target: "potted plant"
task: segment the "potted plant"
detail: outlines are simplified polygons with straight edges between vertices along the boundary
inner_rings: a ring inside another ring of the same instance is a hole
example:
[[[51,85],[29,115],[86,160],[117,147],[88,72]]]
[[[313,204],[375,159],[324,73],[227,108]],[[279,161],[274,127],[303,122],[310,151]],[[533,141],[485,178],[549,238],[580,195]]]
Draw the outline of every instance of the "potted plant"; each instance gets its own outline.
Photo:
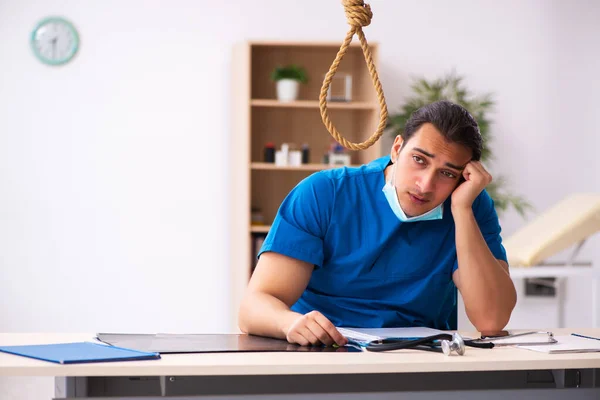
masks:
[[[308,79],[306,72],[302,67],[292,64],[293,65],[281,66],[276,67],[271,74],[271,78],[276,84],[277,97],[279,101],[288,102],[296,100],[298,96],[299,88],[299,83],[306,83]]]
[[[460,105],[469,111],[478,123],[484,143],[481,159],[484,163],[493,159],[491,148],[489,147],[491,136],[489,131],[491,123],[488,113],[492,110],[494,103],[490,94],[474,97],[463,84],[463,78],[452,72],[440,78],[430,81],[423,79],[416,79],[411,86],[414,95],[407,98],[399,113],[390,114],[387,125],[394,137],[401,133],[408,119],[416,110],[425,105],[440,100],[447,100]],[[507,192],[504,188],[506,181],[504,177],[493,174],[494,180],[485,188],[493,200],[499,214],[511,206],[523,217],[531,206],[524,198]]]

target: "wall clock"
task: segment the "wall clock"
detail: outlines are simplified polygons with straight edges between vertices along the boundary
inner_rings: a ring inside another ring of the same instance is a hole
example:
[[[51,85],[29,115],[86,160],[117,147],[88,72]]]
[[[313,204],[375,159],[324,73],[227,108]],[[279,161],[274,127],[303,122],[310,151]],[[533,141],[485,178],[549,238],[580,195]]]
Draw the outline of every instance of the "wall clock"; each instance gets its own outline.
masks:
[[[31,35],[31,45],[34,53],[39,60],[44,63],[50,65],[61,65],[70,61],[76,53],[79,47],[79,36],[77,31],[73,25],[65,19],[60,17],[51,17],[43,20],[36,25]]]

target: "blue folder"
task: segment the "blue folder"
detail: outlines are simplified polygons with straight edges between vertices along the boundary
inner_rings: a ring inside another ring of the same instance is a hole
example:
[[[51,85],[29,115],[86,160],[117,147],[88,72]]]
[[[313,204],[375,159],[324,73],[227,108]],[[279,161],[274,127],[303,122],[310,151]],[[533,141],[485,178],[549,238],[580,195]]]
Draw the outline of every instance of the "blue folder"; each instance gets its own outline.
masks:
[[[156,359],[160,359],[159,353],[149,352],[145,352],[107,345],[88,342],[77,342],[75,343],[68,343],[37,345],[5,346],[0,346],[0,351],[12,354],[56,363],[65,364],[100,362],[125,361]]]

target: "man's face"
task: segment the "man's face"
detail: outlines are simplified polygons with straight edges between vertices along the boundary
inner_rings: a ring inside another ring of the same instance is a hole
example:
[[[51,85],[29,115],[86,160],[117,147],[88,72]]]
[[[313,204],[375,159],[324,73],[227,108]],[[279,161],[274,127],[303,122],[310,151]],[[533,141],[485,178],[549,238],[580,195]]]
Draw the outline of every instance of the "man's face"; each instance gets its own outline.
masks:
[[[394,142],[391,153],[392,161],[398,156],[395,183],[396,190],[401,207],[408,216],[417,216],[429,211],[445,201],[456,187],[467,163],[471,161],[472,155],[472,150],[464,145],[448,142],[432,124],[426,123],[402,146],[402,138],[398,136]],[[392,166],[386,170],[386,178],[391,172]]]

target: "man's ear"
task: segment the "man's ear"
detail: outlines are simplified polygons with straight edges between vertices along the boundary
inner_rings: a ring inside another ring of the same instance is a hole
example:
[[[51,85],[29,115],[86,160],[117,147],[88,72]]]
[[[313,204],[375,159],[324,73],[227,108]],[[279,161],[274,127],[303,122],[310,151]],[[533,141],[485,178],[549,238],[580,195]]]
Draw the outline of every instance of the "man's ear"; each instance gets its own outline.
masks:
[[[404,141],[401,135],[397,135],[392,146],[391,153],[391,158],[392,162],[396,162],[400,151],[403,145]]]

